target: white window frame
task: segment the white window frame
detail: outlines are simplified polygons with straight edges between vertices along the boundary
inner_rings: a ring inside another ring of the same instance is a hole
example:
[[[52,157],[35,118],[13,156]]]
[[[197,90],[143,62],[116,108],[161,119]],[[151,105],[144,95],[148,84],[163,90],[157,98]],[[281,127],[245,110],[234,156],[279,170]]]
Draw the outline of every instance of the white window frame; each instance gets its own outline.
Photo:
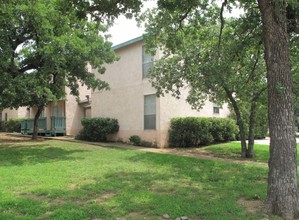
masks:
[[[144,130],[156,130],[157,126],[156,119],[157,119],[156,102],[157,98],[156,100],[156,95],[154,94],[148,94],[150,95],[145,95],[144,98],[144,115],[143,113],[144,117]],[[151,104],[153,104],[152,108],[154,112],[154,114],[152,113],[145,113],[147,112],[146,107],[148,104],[147,102],[146,104],[146,99],[149,98],[153,98],[154,96],[154,102]],[[146,122],[148,118],[154,118],[151,120],[153,120],[151,124],[149,125]],[[153,123],[154,126],[150,126]]]
[[[216,105],[218,104],[213,104],[213,114],[218,115],[220,114],[220,106]],[[216,109],[217,109],[217,110],[216,111]]]
[[[153,67],[154,65],[154,56],[150,55],[151,54],[146,53],[144,44],[142,47],[142,77],[143,79],[148,77],[148,73],[149,69]],[[149,61],[145,62],[145,56],[147,55],[151,57],[151,61]],[[145,67],[146,65],[150,65],[150,67],[146,70],[148,71],[145,71]]]

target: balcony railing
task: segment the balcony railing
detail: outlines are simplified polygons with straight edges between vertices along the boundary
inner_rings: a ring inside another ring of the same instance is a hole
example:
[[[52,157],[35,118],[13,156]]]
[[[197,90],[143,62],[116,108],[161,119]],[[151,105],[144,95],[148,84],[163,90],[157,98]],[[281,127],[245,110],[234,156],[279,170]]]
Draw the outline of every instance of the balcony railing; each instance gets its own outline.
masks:
[[[50,122],[51,127],[47,125],[47,117],[38,119],[38,134],[45,135],[53,135],[60,134],[65,135],[66,133],[66,122],[65,117],[58,117],[52,116]],[[24,134],[32,134],[33,132],[34,123],[34,119],[27,119],[21,122],[21,133]]]

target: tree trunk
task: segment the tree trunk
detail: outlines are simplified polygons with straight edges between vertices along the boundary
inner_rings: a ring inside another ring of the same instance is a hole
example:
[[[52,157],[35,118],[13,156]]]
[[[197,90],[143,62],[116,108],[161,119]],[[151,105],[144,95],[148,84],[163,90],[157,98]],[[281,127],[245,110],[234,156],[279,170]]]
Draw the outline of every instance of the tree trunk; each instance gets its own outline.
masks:
[[[246,138],[245,132],[244,125],[242,118],[241,113],[236,101],[235,100],[231,92],[225,87],[223,87],[233,107],[234,111],[236,115],[237,122],[239,129],[240,134],[241,148],[241,157],[245,158],[246,156],[247,149]]]
[[[252,101],[251,105],[249,121],[249,125],[248,140],[248,148],[246,153],[246,157],[248,158],[252,158],[253,157],[254,139],[254,130],[255,126],[256,110],[256,102],[254,101]]]
[[[38,107],[37,111],[34,118],[34,124],[33,129],[32,140],[37,140],[38,132],[38,120],[43,110],[43,107]]]
[[[267,68],[268,94],[268,109],[270,140],[270,153],[268,183],[268,192],[266,204],[267,211],[281,216],[285,219],[292,219],[298,216],[298,204],[297,171],[297,161],[295,131],[294,110],[294,103],[292,79],[287,27],[286,12],[286,2],[274,0],[258,0],[259,8],[262,16],[264,44],[265,48],[265,56]]]

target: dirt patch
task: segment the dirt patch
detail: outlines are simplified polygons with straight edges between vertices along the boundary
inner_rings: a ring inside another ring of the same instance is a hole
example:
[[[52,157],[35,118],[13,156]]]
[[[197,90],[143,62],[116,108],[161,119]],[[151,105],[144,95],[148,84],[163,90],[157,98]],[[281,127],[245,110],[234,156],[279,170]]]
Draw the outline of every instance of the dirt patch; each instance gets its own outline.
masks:
[[[11,134],[4,133],[0,133],[0,143],[10,143],[27,142],[32,141],[31,136],[18,136]],[[35,141],[43,141],[45,140],[41,138],[37,138],[39,139]]]
[[[54,205],[58,206],[62,205],[66,203],[66,201],[60,198],[54,198],[56,199],[52,199],[49,203],[51,206]]]
[[[247,200],[243,198],[241,198],[237,201],[237,205],[238,204],[244,207],[247,212],[251,213],[255,213],[259,211],[261,211],[263,204],[263,202],[259,200]]]
[[[177,189],[172,187],[170,188],[169,186],[159,185],[153,185],[149,187],[148,190],[151,191],[156,192],[160,194],[175,194],[177,191]]]
[[[20,196],[18,197],[24,197],[29,198],[33,200],[43,200],[47,199],[47,195],[37,195],[33,193],[23,193],[18,195]]]
[[[68,188],[73,189],[79,188],[77,187],[79,186],[75,183],[70,183],[69,185],[68,183]]]
[[[99,203],[103,203],[110,199],[111,198],[113,198],[116,194],[116,192],[106,192],[106,193],[96,198],[92,199],[93,202]]]

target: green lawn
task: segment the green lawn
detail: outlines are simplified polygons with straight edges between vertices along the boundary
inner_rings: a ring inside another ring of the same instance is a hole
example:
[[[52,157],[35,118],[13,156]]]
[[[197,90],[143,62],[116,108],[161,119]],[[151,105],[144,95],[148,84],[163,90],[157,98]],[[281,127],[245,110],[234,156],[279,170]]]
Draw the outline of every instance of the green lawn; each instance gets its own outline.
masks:
[[[263,219],[263,214],[258,211],[248,212],[236,201],[243,200],[256,201],[259,205],[266,195],[266,183],[267,169],[261,167],[196,159],[177,156],[148,153],[140,151],[98,147],[84,144],[54,141],[46,141],[42,142],[0,143],[0,219],[61,219],[65,220],[86,219],[162,219],[162,215],[167,213],[173,219],[179,216],[187,216],[193,220],[206,219],[230,219]]]
[[[217,157],[235,159],[240,159],[238,160],[245,159],[240,157],[241,153],[241,144],[239,143],[233,142],[229,142],[229,143],[213,145],[206,147],[202,148],[204,149],[212,153],[213,153],[213,155]],[[268,162],[269,158],[269,145],[261,145],[255,144],[254,147],[254,158],[250,159],[251,160],[259,162]]]

